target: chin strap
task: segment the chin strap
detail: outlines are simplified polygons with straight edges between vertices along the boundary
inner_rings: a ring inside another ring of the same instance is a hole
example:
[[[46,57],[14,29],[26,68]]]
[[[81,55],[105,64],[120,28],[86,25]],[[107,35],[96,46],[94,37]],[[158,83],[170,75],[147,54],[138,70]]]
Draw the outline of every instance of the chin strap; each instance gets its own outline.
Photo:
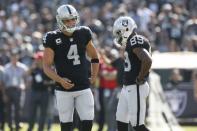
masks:
[[[122,36],[121,44],[124,46],[126,45],[128,39],[131,34],[131,32],[129,31],[125,31]]]
[[[127,37],[123,37],[121,42],[122,46],[126,46],[126,45],[128,38]]]

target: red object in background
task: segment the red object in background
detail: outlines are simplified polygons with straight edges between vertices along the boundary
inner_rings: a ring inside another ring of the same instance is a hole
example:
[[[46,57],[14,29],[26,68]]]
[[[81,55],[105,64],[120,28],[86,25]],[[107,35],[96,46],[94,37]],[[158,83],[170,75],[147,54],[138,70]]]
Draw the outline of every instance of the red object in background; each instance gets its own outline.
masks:
[[[109,89],[113,89],[117,87],[118,85],[116,79],[110,80],[106,80],[101,74],[100,77],[100,87],[102,88]],[[117,69],[111,66],[106,65],[108,64],[102,63],[100,65],[100,73],[102,74],[103,71],[106,71],[108,73],[113,73],[111,72],[117,71]]]
[[[42,59],[44,54],[43,53],[42,51],[38,51],[40,52],[36,52],[33,56],[34,59],[39,60],[37,59]]]

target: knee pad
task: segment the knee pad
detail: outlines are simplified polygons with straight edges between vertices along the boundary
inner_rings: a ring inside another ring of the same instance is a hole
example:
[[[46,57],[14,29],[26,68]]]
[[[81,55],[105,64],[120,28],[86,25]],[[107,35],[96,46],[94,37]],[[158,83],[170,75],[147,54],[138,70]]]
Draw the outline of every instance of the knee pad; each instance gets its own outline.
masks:
[[[132,127],[136,130],[134,131],[151,131],[147,128],[146,127],[145,125],[141,125],[139,126]]]
[[[60,124],[61,126],[61,131],[71,131],[72,127],[72,122],[64,123],[61,122]]]

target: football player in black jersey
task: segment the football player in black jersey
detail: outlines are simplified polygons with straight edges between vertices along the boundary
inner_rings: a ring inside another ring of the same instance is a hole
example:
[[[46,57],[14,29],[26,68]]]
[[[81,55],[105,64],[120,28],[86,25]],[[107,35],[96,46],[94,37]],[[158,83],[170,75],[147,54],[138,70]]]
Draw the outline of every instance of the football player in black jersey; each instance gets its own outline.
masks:
[[[149,131],[144,124],[145,119],[146,105],[146,99],[149,93],[149,86],[147,82],[147,77],[148,77],[152,62],[151,55],[151,48],[148,40],[143,36],[137,34],[135,30],[137,26],[134,20],[131,18],[127,16],[122,16],[117,19],[114,23],[113,30],[113,34],[115,37],[114,43],[121,45],[122,48],[124,48],[124,53],[125,61],[124,72],[123,87],[121,92],[117,109],[116,118],[118,126],[118,131],[128,131],[128,124],[130,123],[136,131]]]
[[[48,32],[43,38],[43,44],[45,48],[44,52],[43,65],[44,72],[52,79],[57,82],[57,86],[55,92],[56,97],[57,101],[57,106],[59,114],[59,118],[61,123],[61,131],[70,131],[72,126],[74,109],[75,107],[80,117],[81,123],[81,131],[91,131],[92,125],[92,121],[94,118],[94,102],[92,93],[90,89],[90,83],[94,83],[98,72],[99,66],[99,61],[97,52],[92,42],[92,34],[91,30],[87,27],[83,26],[76,26],[79,22],[79,17],[78,13],[75,8],[71,5],[62,5],[57,9],[57,13],[56,18],[59,29],[54,31]],[[90,67],[86,57],[86,53],[91,60],[91,75],[89,79],[89,69]],[[51,68],[53,63],[55,66],[55,71]]]

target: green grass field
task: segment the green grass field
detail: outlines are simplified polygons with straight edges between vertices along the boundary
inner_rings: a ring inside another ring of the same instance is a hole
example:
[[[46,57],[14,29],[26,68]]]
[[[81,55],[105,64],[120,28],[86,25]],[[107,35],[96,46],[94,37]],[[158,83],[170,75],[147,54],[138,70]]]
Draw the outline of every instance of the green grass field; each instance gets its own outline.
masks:
[[[50,131],[60,131],[60,126],[57,124],[53,124],[52,126],[52,130]],[[21,124],[22,128],[20,131],[27,131],[28,125],[25,123],[23,123]],[[97,131],[98,127],[96,124],[94,124],[93,129],[92,131]],[[37,131],[37,124],[36,124],[33,131]],[[5,131],[9,131],[8,126],[7,128],[7,124],[6,127]],[[104,131],[106,131],[106,127],[104,127]],[[73,131],[79,131],[77,129]],[[46,129],[43,131],[48,131]]]
[[[197,126],[182,126],[184,130],[185,131],[197,131]],[[58,124],[53,124],[52,129],[51,131],[60,131],[60,128]],[[23,125],[22,123],[22,127],[24,127],[20,130],[22,131],[27,131],[28,125],[24,123]],[[96,124],[94,124],[93,129],[92,131],[97,131],[98,127]],[[36,130],[37,126],[36,124],[35,127],[33,131],[37,131],[37,128]],[[6,130],[4,131],[9,131],[7,125],[6,126]],[[106,131],[106,127],[105,126],[104,131]],[[74,130],[77,131],[79,130]],[[46,129],[45,131],[47,131]]]
[[[183,129],[186,131],[197,131],[197,126],[183,126]]]

